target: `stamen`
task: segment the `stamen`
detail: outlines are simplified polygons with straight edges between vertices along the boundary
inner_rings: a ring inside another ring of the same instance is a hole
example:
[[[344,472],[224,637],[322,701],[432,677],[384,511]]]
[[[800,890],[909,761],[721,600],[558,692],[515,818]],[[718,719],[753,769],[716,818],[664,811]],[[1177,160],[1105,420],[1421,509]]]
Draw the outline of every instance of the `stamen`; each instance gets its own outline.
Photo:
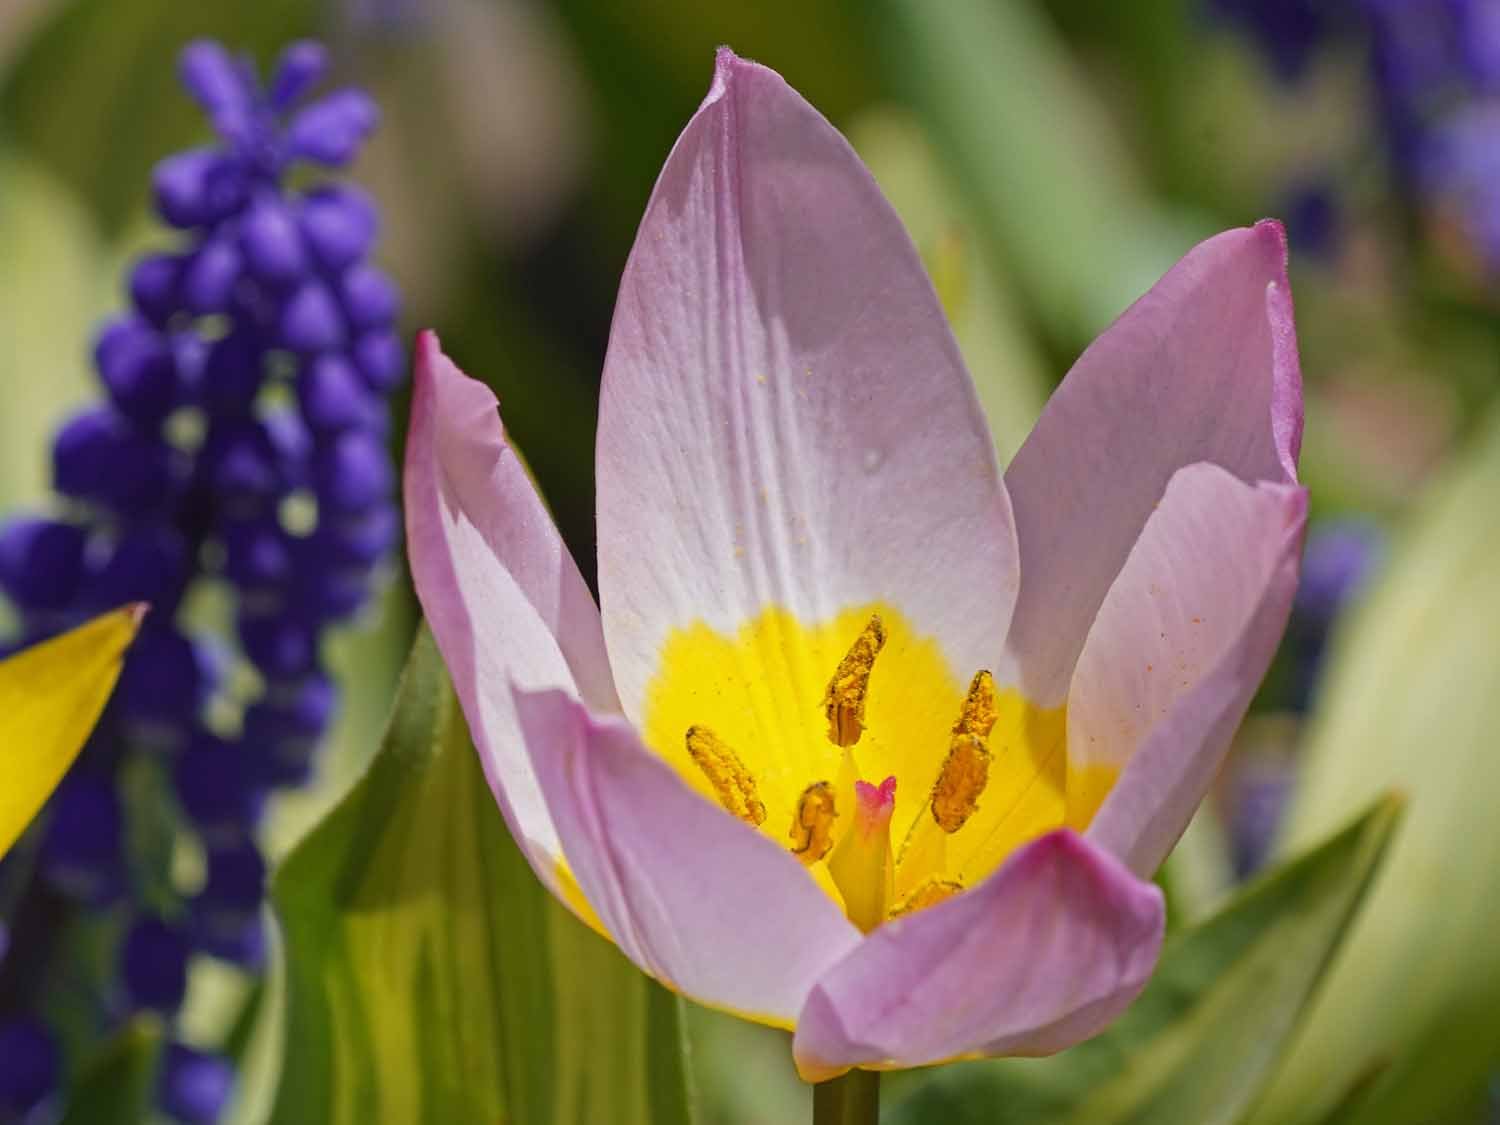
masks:
[[[685,738],[688,753],[707,777],[723,807],[733,815],[755,827],[764,822],[767,814],[764,805],[758,798],[755,779],[732,749],[707,727],[695,725],[688,728]]]
[[[956,881],[931,878],[911,892],[902,903],[891,910],[890,917],[895,918],[929,907],[950,898],[964,890],[963,885]]]
[[[886,641],[886,631],[882,620],[878,614],[872,617],[839,664],[825,692],[824,706],[829,725],[828,737],[833,744],[842,747],[852,746],[858,742],[863,731],[865,699],[875,659]]]
[[[932,793],[931,802],[933,816],[939,827],[950,834],[958,831],[976,810],[978,799],[987,784],[991,756],[980,736],[958,733],[953,736],[948,754]]]
[[[808,786],[800,796],[792,821],[789,835],[793,843],[792,851],[805,865],[810,866],[824,858],[832,845],[832,827],[837,816],[833,787],[828,781],[818,781]]]
[[[981,670],[973,677],[959,716],[952,729],[953,735],[968,734],[987,740],[998,718],[998,697],[993,678],[989,671]]]

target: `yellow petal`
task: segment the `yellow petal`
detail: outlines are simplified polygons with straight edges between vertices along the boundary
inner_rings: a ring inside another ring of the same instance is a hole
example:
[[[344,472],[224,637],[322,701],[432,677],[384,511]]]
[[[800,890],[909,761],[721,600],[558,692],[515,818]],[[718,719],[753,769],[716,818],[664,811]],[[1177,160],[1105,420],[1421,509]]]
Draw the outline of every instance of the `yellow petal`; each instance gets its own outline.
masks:
[[[97,720],[119,676],[125,650],[134,637],[146,607],[137,604],[108,613],[55,638],[25,650],[0,663],[0,855],[4,854],[33,818],[70,767]]]

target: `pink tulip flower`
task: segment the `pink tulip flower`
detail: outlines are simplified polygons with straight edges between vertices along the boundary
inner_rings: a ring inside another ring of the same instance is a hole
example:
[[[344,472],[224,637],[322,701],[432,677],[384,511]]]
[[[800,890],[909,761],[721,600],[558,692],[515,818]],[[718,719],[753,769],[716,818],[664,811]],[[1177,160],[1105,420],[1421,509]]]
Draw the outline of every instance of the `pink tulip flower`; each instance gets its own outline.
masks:
[[[654,978],[699,1002],[795,1031],[794,1058],[805,1080],[975,1056],[1049,1054],[1101,1031],[1145,986],[1163,941],[1164,900],[1149,880],[1203,797],[1283,631],[1298,573],[1307,497],[1295,478],[1302,424],[1301,384],[1282,227],[1272,221],[1220,234],[1195,248],[1081,355],[1003,476],[973,387],[928,278],[901,223],[843,137],[774,72],[721,50],[709,93],[666,160],[622,279],[604,373],[596,451],[600,610],[503,433],[492,392],[459,372],[428,333],[419,342],[404,486],[413,577],[501,811],[542,883]]]

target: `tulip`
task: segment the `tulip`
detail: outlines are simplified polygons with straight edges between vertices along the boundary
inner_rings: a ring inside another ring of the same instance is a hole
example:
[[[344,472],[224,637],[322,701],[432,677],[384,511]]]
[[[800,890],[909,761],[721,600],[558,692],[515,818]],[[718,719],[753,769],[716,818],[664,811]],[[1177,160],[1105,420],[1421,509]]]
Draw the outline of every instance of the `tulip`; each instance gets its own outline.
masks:
[[[899,221],[841,135],[774,72],[721,50],[709,93],[666,160],[623,275],[603,378],[597,448],[600,611],[506,438],[490,390],[460,373],[429,332],[420,339],[404,482],[412,574],[500,809],[540,880],[648,974],[694,1000],[793,1031],[795,1063],[806,1081],[976,1056],[1049,1054],[1097,1033],[1134,999],[1153,970],[1163,936],[1164,900],[1149,880],[1202,798],[1283,631],[1296,581],[1307,499],[1295,476],[1303,409],[1283,231],[1269,221],[1200,244],[1083,354],[1002,477],[976,395],[928,279]]]
[[[145,607],[136,604],[99,617],[64,634],[21,651],[0,662],[0,745],[5,751],[0,767],[0,857],[8,850],[55,789],[85,743],[118,678],[125,653],[145,613]]]

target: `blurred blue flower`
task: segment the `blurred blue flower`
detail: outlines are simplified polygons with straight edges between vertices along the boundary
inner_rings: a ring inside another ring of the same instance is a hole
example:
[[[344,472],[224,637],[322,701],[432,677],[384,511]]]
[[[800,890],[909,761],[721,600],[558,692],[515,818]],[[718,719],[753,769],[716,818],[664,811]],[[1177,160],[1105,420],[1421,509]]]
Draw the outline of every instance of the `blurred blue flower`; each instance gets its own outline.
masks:
[[[1291,705],[1294,710],[1307,710],[1318,684],[1331,630],[1338,618],[1375,571],[1384,553],[1385,535],[1375,524],[1357,518],[1315,523],[1309,533],[1303,559],[1301,580],[1294,602],[1285,641],[1291,662]]]
[[[229,1062],[224,1058],[173,1042],[164,1049],[158,1080],[158,1105],[168,1116],[185,1125],[209,1125],[218,1119],[229,1098],[234,1083],[234,1072]]]
[[[17,910],[44,895],[123,913],[115,959],[120,984],[101,993],[100,1029],[139,1008],[173,1014],[184,1000],[189,957],[202,952],[256,968],[265,951],[259,918],[266,870],[253,838],[269,790],[306,781],[318,746],[337,713],[337,691],[321,660],[325,631],[367,606],[399,539],[387,400],[406,377],[406,354],[397,331],[400,297],[392,281],[368,261],[380,226],[374,202],[353,186],[288,175],[299,165],[345,168],[379,122],[376,106],[361,90],[344,89],[309,99],[329,67],[325,49],[312,41],[288,46],[263,86],[252,64],[213,42],[199,40],[181,51],[178,77],[213,125],[216,141],[161,160],[150,185],[157,212],[177,240],[135,260],[125,281],[130,307],[101,327],[92,343],[101,399],[64,422],[52,442],[57,515],[23,514],[0,527],[0,587],[20,619],[20,641],[39,639],[106,607],[142,599],[154,607],[132,650],[110,707],[39,832],[38,879]],[[56,1084],[57,1054],[44,1027],[18,1011],[0,1034],[0,1119]],[[161,1108],[183,1121],[212,1121],[226,1099],[232,1072],[218,1057],[173,1044],[162,1067]],[[135,820],[161,825],[198,837],[207,857],[204,886],[163,902],[171,878],[161,854],[137,856]],[[193,590],[210,582],[233,595],[234,637],[200,633],[181,610]],[[159,778],[146,809],[121,798],[126,775]],[[61,944],[26,963],[64,956]],[[254,666],[255,677],[235,672],[236,660]]]

